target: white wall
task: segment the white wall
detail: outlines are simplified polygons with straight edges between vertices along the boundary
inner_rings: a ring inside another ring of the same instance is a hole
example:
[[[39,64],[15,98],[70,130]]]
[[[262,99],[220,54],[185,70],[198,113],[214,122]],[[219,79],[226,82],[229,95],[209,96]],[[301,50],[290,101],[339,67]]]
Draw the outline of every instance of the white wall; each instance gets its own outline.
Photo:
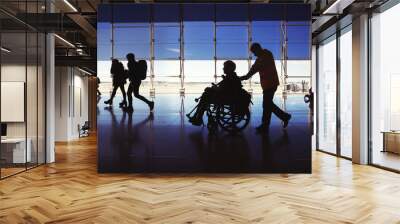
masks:
[[[36,74],[36,67],[31,66],[25,67],[25,64],[3,64],[1,67],[1,82],[22,82],[26,83],[26,68],[28,73],[29,75],[34,71]],[[25,137],[25,130],[26,122],[7,122],[7,133],[8,137]],[[32,105],[26,105],[36,108],[37,104],[36,103],[36,88],[27,88],[27,100],[26,98],[28,104],[35,103]],[[36,113],[27,113],[28,123],[34,120],[36,125]],[[36,85],[36,81],[29,80],[29,85]],[[31,126],[35,129],[37,128],[32,125],[28,125],[28,130]],[[7,108],[0,108],[3,110],[7,110]],[[28,132],[28,137],[30,137],[29,134],[29,129]]]
[[[84,76],[84,74],[75,68],[71,67],[56,67],[55,98],[55,125],[56,129],[55,136],[55,141],[67,141],[79,138],[78,125],[83,125],[85,121],[88,121],[88,77]]]

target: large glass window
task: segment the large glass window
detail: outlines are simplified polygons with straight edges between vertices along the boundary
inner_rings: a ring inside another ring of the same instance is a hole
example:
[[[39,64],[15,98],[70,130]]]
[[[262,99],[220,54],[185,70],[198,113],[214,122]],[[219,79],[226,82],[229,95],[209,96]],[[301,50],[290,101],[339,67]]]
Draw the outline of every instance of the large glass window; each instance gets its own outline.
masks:
[[[252,41],[260,43],[263,47],[271,51],[275,59],[278,60],[281,58],[281,41],[282,31],[281,22],[279,21],[253,21],[252,24],[251,29],[252,37]]]
[[[340,56],[340,119],[340,151],[341,155],[350,158],[352,157],[352,37],[351,26],[342,31],[340,38],[340,50],[339,48]]]
[[[337,82],[336,59],[336,36],[333,36],[319,45],[318,52],[318,123],[318,134],[317,145],[318,149],[332,153],[336,153],[337,143],[336,138],[337,140],[336,109],[337,91],[336,86]]]
[[[150,28],[149,24],[132,24],[126,25],[122,24],[118,24],[114,26],[114,30],[113,34],[114,40],[114,57],[122,60],[126,60],[126,55],[129,53],[134,53],[137,59],[150,59]]]
[[[371,132],[372,148],[372,163],[378,165],[393,169],[400,170],[400,114],[400,105],[398,97],[400,94],[400,64],[398,58],[398,54],[400,51],[400,46],[399,42],[400,36],[400,32],[393,28],[398,26],[398,21],[400,21],[400,5],[397,5],[379,14],[375,14],[371,20],[372,37],[371,38],[372,43],[371,50],[371,65],[372,69],[370,82],[371,86],[370,108]]]
[[[183,87],[185,92],[193,92],[200,93],[212,82],[221,80],[223,62],[227,60],[236,61],[238,75],[243,75],[247,73],[251,62],[256,58],[249,52],[249,46],[254,42],[258,42],[265,48],[272,52],[276,61],[278,72],[284,71],[281,67],[283,42],[287,40],[288,80],[291,86],[288,90],[303,91],[309,86],[310,74],[301,69],[309,70],[308,66],[296,66],[296,64],[309,64],[310,56],[310,18],[300,16],[283,16],[288,13],[293,14],[290,7],[278,4],[232,4],[218,3],[196,4],[181,4],[141,4],[136,7],[129,4],[117,4],[100,6],[99,11],[101,15],[98,19],[98,51],[101,59],[98,63],[98,72],[102,84],[100,90],[108,92],[110,87],[104,88],[104,83],[111,83],[109,69],[111,65],[110,57],[105,57],[104,53],[109,52],[118,58],[123,58],[128,51],[134,51],[139,58],[145,58],[149,60],[148,67],[152,78],[143,82],[144,85],[149,84],[158,93],[167,92],[176,92]],[[245,88],[251,88],[254,93],[262,93],[258,74],[249,81],[243,81]],[[107,7],[114,13],[106,13]],[[107,47],[111,42],[112,48]]]
[[[188,22],[184,22],[184,54],[185,60],[214,60],[214,23],[210,21],[202,21],[198,22],[194,21],[190,21]]]

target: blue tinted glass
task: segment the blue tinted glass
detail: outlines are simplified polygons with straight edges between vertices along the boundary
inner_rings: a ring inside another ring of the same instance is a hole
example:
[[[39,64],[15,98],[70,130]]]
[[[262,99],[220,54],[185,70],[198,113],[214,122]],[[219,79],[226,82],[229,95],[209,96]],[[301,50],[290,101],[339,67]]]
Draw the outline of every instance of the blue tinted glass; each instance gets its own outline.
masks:
[[[249,42],[248,41],[248,30],[246,26],[217,26],[217,34],[216,36],[217,44],[221,42],[226,43]]]
[[[119,44],[134,43],[145,43],[149,44],[150,42],[150,28],[148,27],[134,27],[130,28],[115,28],[114,31],[114,37],[115,43]]]
[[[214,19],[216,19],[217,29],[216,28],[217,57],[223,59],[243,59],[249,57],[248,44],[249,39],[247,27],[248,19],[252,20],[251,27],[251,42],[258,42],[271,51],[278,60],[281,56],[281,39],[282,33],[281,20],[285,19],[289,20],[287,29],[288,41],[288,59],[310,59],[310,23],[311,15],[309,5],[296,4],[292,5],[282,4],[232,4],[228,3],[206,4],[128,4],[100,5],[98,19],[98,58],[111,58],[111,24],[101,22],[106,21],[114,22],[114,57],[124,58],[127,53],[135,51],[139,58],[150,58],[150,20],[154,19],[154,38],[155,44],[154,48],[155,58],[160,59],[179,59],[180,28],[178,23],[183,17],[184,21],[183,38],[185,58],[195,60],[214,59]]]
[[[217,59],[247,59],[249,56],[248,43],[221,43],[217,44]]]
[[[107,44],[97,44],[97,58],[99,61],[106,60],[110,60],[110,59],[112,55],[112,47],[111,43]]]
[[[184,58],[187,60],[210,60],[214,59],[214,43],[207,43],[197,44],[189,43],[184,45]]]
[[[251,29],[252,37],[252,41],[255,42],[280,42],[281,40],[281,35],[282,31],[281,26],[281,22],[279,21],[259,21],[257,22],[253,22],[252,25],[252,31]]]
[[[288,41],[289,43],[293,42],[298,43],[308,43],[311,41],[310,32],[310,27],[308,26],[289,26],[287,27]]]
[[[214,26],[213,22],[184,22],[184,42],[187,43],[204,43],[213,42],[214,34]]]
[[[172,43],[179,42],[180,34],[180,27],[178,26],[163,26],[155,25],[154,35],[155,39],[155,42],[162,43]]]
[[[289,43],[288,46],[288,59],[291,60],[309,60],[311,59],[310,52],[310,43]]]
[[[114,44],[114,56],[115,58],[124,59],[128,53],[134,53],[137,59],[149,59],[150,57],[150,44],[137,44],[133,43],[127,44],[116,44],[118,43]]]
[[[97,56],[98,60],[108,60],[111,58],[112,54],[112,45],[111,41],[112,35],[111,23],[98,23],[97,26]]]
[[[154,46],[154,49],[155,59],[179,59],[180,53],[180,47],[179,43],[175,44],[157,44],[157,42]]]
[[[111,43],[112,33],[112,27],[111,23],[98,23],[97,26],[97,42],[101,44],[102,43]]]

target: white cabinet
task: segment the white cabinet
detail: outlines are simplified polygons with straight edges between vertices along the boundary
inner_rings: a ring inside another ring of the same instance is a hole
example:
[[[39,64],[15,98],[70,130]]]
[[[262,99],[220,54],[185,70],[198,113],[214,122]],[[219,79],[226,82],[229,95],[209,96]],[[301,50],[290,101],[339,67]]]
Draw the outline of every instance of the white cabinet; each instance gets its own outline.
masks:
[[[1,140],[2,148],[5,147],[8,152],[8,150],[13,153],[12,154],[12,163],[18,164],[22,163],[31,162],[32,158],[31,147],[32,147],[32,143],[31,139],[27,138],[26,143],[24,138],[10,138],[8,139],[3,139]],[[27,147],[24,146],[27,144]]]

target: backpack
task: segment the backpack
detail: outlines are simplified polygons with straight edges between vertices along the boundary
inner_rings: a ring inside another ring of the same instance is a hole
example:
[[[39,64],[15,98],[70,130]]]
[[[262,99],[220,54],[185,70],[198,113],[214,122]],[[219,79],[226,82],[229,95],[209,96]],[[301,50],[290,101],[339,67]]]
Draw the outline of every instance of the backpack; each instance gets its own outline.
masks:
[[[136,70],[136,74],[135,74],[138,79],[141,80],[145,80],[147,75],[147,62],[144,60],[139,60],[137,64]]]

